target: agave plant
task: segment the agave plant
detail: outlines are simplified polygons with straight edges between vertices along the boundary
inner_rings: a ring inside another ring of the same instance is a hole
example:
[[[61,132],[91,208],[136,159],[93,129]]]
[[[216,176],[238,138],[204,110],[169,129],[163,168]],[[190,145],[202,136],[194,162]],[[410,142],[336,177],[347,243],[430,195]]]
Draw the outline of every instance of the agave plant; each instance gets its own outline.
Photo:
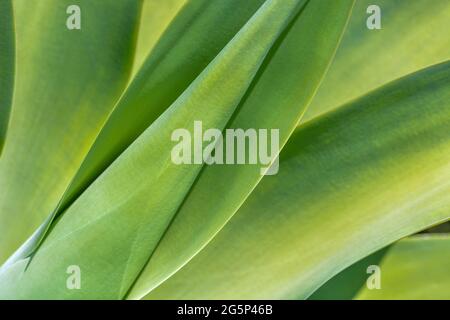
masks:
[[[0,265],[0,299],[257,299],[356,298],[363,299],[450,298],[450,239],[445,222],[450,218],[450,1],[444,0],[391,1],[387,0],[65,0],[0,0]],[[171,162],[173,130],[190,126],[196,121],[218,130],[260,128],[279,130],[279,173],[261,176],[260,167],[251,164],[229,165],[182,165]],[[380,267],[381,290],[372,290],[365,285],[368,265]],[[382,10],[381,30],[367,28],[368,7],[375,4]],[[419,233],[439,224],[443,234]],[[79,26],[69,28],[73,5]],[[69,285],[72,276],[77,276],[75,287]]]

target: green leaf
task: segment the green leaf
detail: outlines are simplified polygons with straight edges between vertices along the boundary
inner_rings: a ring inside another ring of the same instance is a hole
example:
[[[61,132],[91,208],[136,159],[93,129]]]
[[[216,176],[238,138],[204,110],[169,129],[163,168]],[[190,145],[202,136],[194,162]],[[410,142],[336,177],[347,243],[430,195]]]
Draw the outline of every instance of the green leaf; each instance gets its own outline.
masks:
[[[430,299],[437,300],[450,300],[450,235],[435,235],[431,234],[411,237],[400,241],[393,246],[382,261],[380,266],[381,276],[381,289],[377,290],[369,290],[365,285],[357,295],[355,299],[371,299],[424,300]]]
[[[337,107],[372,90],[390,81],[424,68],[450,59],[450,38],[447,33],[450,28],[450,2],[446,0],[425,0],[403,1],[381,0],[358,0],[356,4],[348,27],[334,61],[319,91],[305,115],[303,123],[322,113]],[[366,19],[370,16],[365,12],[370,5],[380,5],[381,11],[382,30],[369,30],[366,26]]]
[[[44,220],[54,210],[124,88],[128,80],[134,56],[135,34],[140,5],[140,0],[125,1],[105,0],[101,2],[86,0],[42,0],[38,1],[17,0],[13,1],[16,24],[16,61],[14,98],[8,131],[8,138],[2,153],[0,164],[0,262],[4,261]],[[66,26],[67,6],[75,4],[81,6],[81,30],[68,30]]]
[[[280,145],[284,145],[294,129],[317,89],[335,52],[353,6],[353,0],[332,2],[320,1],[309,1],[278,41],[272,50],[227,128],[256,128],[279,129]],[[130,292],[128,298],[138,300],[185,264],[205,246],[235,213],[262,178],[260,166],[250,165],[229,166],[223,165],[214,165],[205,167],[179,209],[174,219],[169,226],[146,267]]]
[[[136,51],[133,69],[133,74],[137,73],[140,68],[149,54],[156,45],[158,41],[164,33],[172,21],[180,11],[186,4],[188,0],[167,0],[163,1],[157,0],[145,0],[142,4],[141,16],[140,19],[138,37],[136,47]]]
[[[388,247],[374,253],[357,262],[332,278],[310,296],[309,299],[314,300],[345,300],[354,299],[359,291],[369,292],[365,284],[371,280],[369,276],[373,273],[368,270],[369,266],[374,266],[382,267],[382,275],[386,271],[384,260],[385,255],[389,252],[389,262],[394,256],[396,262],[400,256],[397,254],[398,246],[404,246],[404,242],[414,239],[422,242],[427,251],[434,250],[433,242],[426,242],[426,240],[446,239],[448,241],[448,235],[436,233],[432,233],[438,231],[444,233],[450,223],[448,222],[431,227],[424,233],[419,234],[396,243]],[[442,267],[436,259],[429,259],[433,262],[433,266],[425,266],[421,253],[417,249],[416,260],[410,262],[428,274],[436,274],[432,271]],[[428,299],[432,296],[431,294],[434,290],[425,291],[421,284],[413,280],[408,284],[419,287],[412,290],[419,289],[423,292],[423,297],[417,299]],[[445,257],[447,250],[442,250],[439,257],[444,257],[444,261],[449,261],[450,258]],[[440,281],[438,278],[442,276],[438,271],[432,282]],[[398,261],[401,266],[405,265],[410,259],[406,259]],[[397,280],[392,278],[392,287],[397,286]],[[408,278],[412,275],[409,271],[404,270]],[[391,274],[392,268],[386,269]],[[393,246],[396,250],[390,250]],[[398,299],[404,299],[400,295]],[[403,280],[405,277],[399,277]],[[383,264],[380,263],[383,259]]]
[[[107,121],[90,149],[81,166],[69,185],[53,215],[55,216],[65,209],[150,125],[174,102],[211,62],[253,14],[264,0],[250,0],[243,3],[239,0],[199,0],[189,2],[169,27],[133,79],[109,116]],[[230,19],[230,15],[239,4],[240,11]],[[206,37],[204,30],[212,30]],[[215,28],[218,23],[222,28]],[[48,224],[53,220],[49,217]],[[141,21],[142,26],[146,21]],[[142,20],[148,16],[144,15]]]
[[[362,259],[336,275],[328,281],[311,295],[307,300],[352,300],[365,283],[370,275],[367,271],[369,266],[378,265],[388,251],[390,247],[386,247]]]
[[[8,125],[13,93],[15,58],[14,28],[12,4],[10,0],[2,0],[0,3],[0,81],[0,155],[1,155],[6,135]]]
[[[435,224],[449,219],[450,205],[450,138],[448,129],[450,125],[450,61],[430,68],[394,82],[350,104],[307,123],[298,129],[282,153],[279,175],[264,178],[239,211],[205,249],[181,270],[147,296],[148,299],[181,298],[185,299],[214,298],[253,299],[306,298],[325,282],[345,268],[373,252],[403,237]],[[185,225],[186,230],[193,225]]]
[[[148,128],[130,146],[52,225],[49,233],[35,254],[30,258],[21,259],[13,256],[0,270],[0,298],[123,298],[147,261],[149,254],[158,242],[168,224],[199,172],[201,165],[177,165],[171,162],[170,155],[172,146],[168,142],[174,129],[190,127],[196,119],[201,119],[205,127],[224,128],[247,90],[268,52],[280,34],[303,5],[303,0],[280,0],[266,2],[213,61],[177,100]],[[83,274],[83,290],[67,290],[65,283],[67,275],[65,271],[69,265],[79,265]],[[258,44],[253,43],[257,34]]]
[[[261,4],[264,0],[249,0],[242,4],[239,0],[230,0],[225,2],[220,0],[200,0],[189,2],[166,31],[137,74],[133,75],[132,80],[116,104],[96,137],[83,161],[53,208],[48,214],[45,221],[22,248],[18,258],[30,256],[41,243],[55,217],[66,209],[139,135],[173,103],[239,30]],[[148,33],[143,26],[149,21],[149,3],[144,5],[140,23],[140,33]],[[150,49],[142,44],[142,38],[136,53],[138,60],[143,52]],[[235,10],[239,1],[240,12],[229,17]],[[206,38],[204,30],[212,29]],[[215,28],[218,23],[222,28]]]

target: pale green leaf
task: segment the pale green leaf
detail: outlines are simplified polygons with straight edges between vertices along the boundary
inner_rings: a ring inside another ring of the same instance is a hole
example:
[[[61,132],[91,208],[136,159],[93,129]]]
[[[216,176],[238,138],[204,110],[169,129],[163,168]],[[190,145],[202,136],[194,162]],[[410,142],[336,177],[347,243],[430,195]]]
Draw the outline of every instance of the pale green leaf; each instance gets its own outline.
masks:
[[[250,0],[243,3],[239,0],[196,0],[188,3],[169,27],[137,73],[134,77],[106,122],[61,200],[60,207],[55,210],[55,216],[68,206],[148,127],[176,100],[210,63],[255,12],[264,0]],[[229,14],[234,11],[239,2],[240,11],[229,19]],[[212,30],[206,36],[204,30]],[[215,28],[216,24],[221,24],[221,28]]]
[[[307,3],[276,44],[240,106],[227,128],[256,128],[279,129],[281,147],[287,141],[313,96],[333,56],[347,22],[353,4],[351,0],[334,2],[320,1],[311,1]],[[128,298],[133,299],[141,298],[186,263],[209,242],[238,209],[262,178],[260,165],[240,165],[236,166],[215,165],[205,167],[184,201],[142,274],[129,294]]]
[[[48,212],[45,222],[21,250],[20,256],[25,257],[33,253],[42,241],[55,217],[67,208],[139,135],[173,103],[239,30],[263,2],[263,0],[249,0],[243,4],[238,0],[231,0],[224,2],[220,0],[196,0],[188,3],[166,30],[137,74],[133,75],[129,85],[118,101],[91,145],[81,164],[52,210]],[[149,14],[148,4],[144,5],[140,25],[145,24]],[[136,53],[138,56],[148,49],[142,42]],[[240,2],[239,14],[233,14],[230,20],[230,14]],[[30,219],[37,219],[34,212],[29,212]],[[204,30],[213,30],[205,36]],[[38,216],[42,222],[41,212],[37,211]],[[214,28],[219,23],[222,28]]]
[[[155,46],[167,28],[175,17],[187,2],[187,0],[145,0],[143,1],[139,25],[138,39],[137,40],[135,57],[133,67],[133,74],[137,73],[148,55]]]
[[[0,3],[0,80],[0,156],[4,144],[8,125],[13,93],[14,74],[15,62],[14,26],[13,17],[13,10],[11,0],[2,0]]]
[[[311,295],[308,300],[352,300],[361,288],[366,282],[370,275],[367,270],[368,270],[369,266],[378,265],[387,252],[390,247],[386,247],[360,260],[336,275],[329,280]]]
[[[450,61],[398,80],[350,104],[316,119],[299,128],[283,151],[278,175],[264,178],[239,211],[205,249],[181,270],[148,295],[147,299],[181,298],[185,299],[219,299],[306,298],[325,282],[345,268],[371,253],[401,238],[448,219],[450,215],[450,133],[448,129],[450,125]],[[185,225],[187,230],[193,225]]]
[[[421,69],[450,59],[450,38],[448,34],[450,27],[450,0],[416,0],[412,1],[392,0],[358,0],[356,4],[348,27],[334,61],[317,95],[304,117],[304,122],[322,113],[337,107],[374,89],[388,82]],[[378,5],[381,10],[381,30],[369,30],[366,26],[366,21],[369,16],[366,11],[369,5]]]
[[[75,2],[70,0],[41,0],[37,1],[15,0],[14,5],[16,40],[16,63],[14,97],[7,138],[0,161],[0,262],[4,261],[44,220],[53,211],[88,151],[128,80],[131,69],[134,50],[135,28],[139,14],[140,0],[125,1],[109,0],[102,1],[80,0],[75,1],[81,8],[81,30],[67,30],[66,21],[69,16],[65,10]]]
[[[303,0],[278,0],[266,2],[213,61],[177,100],[148,128],[130,146],[53,224],[43,243],[32,257],[23,259],[15,257],[4,265],[0,272],[0,297],[8,298],[123,298],[147,261],[149,254],[156,245],[201,168],[201,165],[175,165],[170,158],[171,149],[170,136],[175,129],[191,126],[196,119],[201,119],[206,127],[224,128],[238,105],[271,47],[291,20],[303,5]],[[65,285],[66,267],[77,264],[83,271],[83,290],[67,290]],[[253,42],[257,34],[259,40],[257,45]],[[238,63],[241,68],[234,68]]]
[[[356,299],[407,300],[426,300],[430,299],[437,300],[450,300],[450,235],[443,235],[431,234],[411,237],[400,241],[391,248],[383,259],[380,265],[380,289],[369,289],[365,285],[356,296]]]

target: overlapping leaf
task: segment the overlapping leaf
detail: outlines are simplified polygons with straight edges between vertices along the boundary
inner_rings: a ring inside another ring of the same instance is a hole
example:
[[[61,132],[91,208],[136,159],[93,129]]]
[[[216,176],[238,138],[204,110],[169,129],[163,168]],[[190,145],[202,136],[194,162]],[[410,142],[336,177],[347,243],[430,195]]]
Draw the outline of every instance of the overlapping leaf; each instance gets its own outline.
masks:
[[[255,12],[264,0],[251,0],[243,3],[239,0],[222,1],[218,0],[197,0],[188,3],[166,31],[131,82],[112,112],[61,200],[61,205],[54,214],[59,213],[66,207],[145,130],[151,124],[170,106],[208,65]],[[231,17],[226,14],[234,10],[239,3],[240,11]],[[144,46],[138,53],[138,57],[146,51]],[[149,21],[141,21],[141,25],[145,25]],[[210,29],[212,31],[206,35],[204,31]],[[148,18],[143,11],[143,19]],[[218,23],[222,28],[214,28]],[[147,34],[145,26],[142,31]]]
[[[122,298],[141,271],[152,249],[156,244],[199,171],[200,166],[177,166],[170,161],[170,136],[174,129],[191,126],[195,119],[201,119],[206,127],[224,128],[243,96],[271,47],[290,21],[305,3],[300,0],[267,1],[225,48],[180,97],[97,179],[66,212],[58,217],[44,242],[32,258],[10,260],[1,270],[0,296],[8,298],[14,297],[67,298]],[[83,271],[84,285],[83,290],[69,291],[65,286],[65,269],[72,264],[79,265]],[[57,261],[49,262],[54,255],[58,257]],[[255,46],[254,39],[257,34],[259,41]],[[233,67],[240,62],[241,68]]]
[[[380,264],[380,280],[381,288],[378,290],[369,290],[366,286],[362,287],[361,291],[356,295],[356,299],[399,299],[403,300],[434,299],[450,300],[450,237],[447,235],[421,235],[405,239],[400,241],[391,248]]]
[[[450,39],[448,32],[450,25],[450,2],[446,0],[425,0],[403,1],[381,0],[357,0],[350,22],[334,61],[319,91],[305,115],[304,122],[322,113],[342,105],[388,82],[424,68],[450,59]],[[371,5],[378,5],[381,10],[381,30],[369,30],[366,26],[366,21],[369,16],[366,9]]]
[[[448,84],[450,80],[450,61],[396,81],[334,112],[318,118],[299,128],[282,154],[279,175],[264,179],[235,216],[206,248],[181,270],[146,297],[150,299],[173,298],[306,298],[326,281],[343,269],[371,253],[403,237],[449,218],[450,206],[450,166],[450,90]]]
[[[210,62],[261,5],[264,0],[250,0],[242,3],[238,0],[222,1],[196,0],[186,4],[164,33],[155,48],[140,38],[150,35],[156,38],[162,30],[148,30],[151,2],[145,2],[141,14],[138,46],[136,53],[135,69],[145,54],[151,53],[137,74],[133,75],[131,82],[119,100],[95,139],[83,161],[57,202],[47,216],[45,222],[21,250],[20,256],[26,257],[32,254],[38,247],[55,217],[70,205],[102,171],[106,168],[175,100]],[[34,210],[27,213],[31,220],[42,220],[42,211]],[[239,1],[239,13],[231,15],[226,13],[233,13]],[[206,36],[204,30],[212,30]],[[222,26],[216,29],[217,24]]]
[[[239,110],[227,127],[232,128],[276,128],[280,130],[280,144],[283,145],[289,137],[314,94],[333,56],[353,5],[353,1],[326,2],[320,1],[308,3],[292,23],[271,53],[269,57],[242,103]],[[261,179],[261,167],[252,165],[228,166],[215,165],[204,168],[201,174],[180,208],[141,276],[127,298],[140,298],[180,268],[208,243],[238,209]]]
[[[448,298],[450,294],[450,286],[447,280],[450,260],[449,239],[448,234],[441,234],[425,233],[406,238],[359,261],[331,279],[315,292],[309,299],[318,300],[325,300],[364,299],[437,299]],[[368,289],[368,283],[372,283],[372,277],[377,277],[380,287]],[[379,267],[376,275],[373,270],[374,266]],[[421,276],[426,273],[426,277]]]
[[[311,295],[308,300],[352,300],[356,295],[367,282],[368,278],[374,272],[370,269],[370,266],[378,266],[382,259],[388,251],[391,246],[389,246],[378,251],[360,260],[336,275],[329,280]]]
[[[12,11],[7,0],[1,2],[0,45],[7,44],[0,54],[0,126],[3,136],[9,121],[9,107],[16,78],[14,109],[6,148],[0,164],[0,212],[0,262],[47,217],[34,234],[0,270],[0,298],[140,298],[152,290],[147,298],[304,298],[345,267],[389,243],[449,217],[449,169],[449,63],[442,64],[389,85],[349,105],[311,121],[297,131],[283,153],[280,176],[261,178],[259,166],[175,166],[170,160],[170,135],[176,128],[191,128],[194,120],[201,120],[207,128],[280,128],[281,144],[285,144],[318,88],[333,57],[354,1],[262,0],[169,0],[155,10],[156,1],[109,1],[111,12],[90,1],[77,1],[84,11],[82,32],[70,32],[64,28],[66,0],[45,0],[31,4],[18,0],[13,5],[18,17],[18,71],[13,69]],[[412,4],[377,1],[383,10],[383,30],[370,33],[364,26],[368,1],[359,2],[344,43],[308,117],[312,118],[392,79],[449,57],[445,27],[448,23],[448,2],[437,0],[432,7],[424,0]],[[82,267],[82,289],[73,291],[65,288],[66,270],[71,264]],[[403,58],[401,53],[417,46],[410,40],[418,36],[431,40],[428,50]],[[432,23],[411,25],[412,36],[392,31],[407,26],[412,14],[417,13],[419,22],[433,16]],[[367,63],[363,59],[388,42],[392,47]],[[44,17],[42,35],[34,28]]]
[[[187,3],[187,0],[167,0],[163,1],[157,0],[144,0],[142,6],[139,26],[139,30],[133,69],[133,73],[137,73],[147,57],[151,52],[170,24],[180,12]]]
[[[137,20],[141,1],[136,0],[128,1],[105,0],[101,3],[88,0],[44,0],[40,1],[14,0],[16,48],[16,61],[14,97],[7,138],[0,161],[0,262],[4,261],[39,225],[54,209],[81,163],[128,80],[133,60]],[[66,26],[67,6],[77,4],[82,8],[81,30],[68,30]],[[2,48],[2,55],[10,53]],[[10,2],[1,0],[3,6]],[[2,25],[4,13],[2,9]]]

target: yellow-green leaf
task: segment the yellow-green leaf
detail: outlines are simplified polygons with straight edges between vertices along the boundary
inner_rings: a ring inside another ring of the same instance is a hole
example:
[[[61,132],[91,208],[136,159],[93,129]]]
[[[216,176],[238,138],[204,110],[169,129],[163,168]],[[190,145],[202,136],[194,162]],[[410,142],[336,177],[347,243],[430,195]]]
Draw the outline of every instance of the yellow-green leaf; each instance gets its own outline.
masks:
[[[136,26],[138,21],[140,4],[139,0],[122,1],[112,0],[97,1],[85,0],[41,0],[37,1],[15,0],[13,4],[15,17],[16,61],[14,96],[6,143],[3,149],[0,164],[0,262],[4,261],[54,210],[101,128],[127,83],[133,62]],[[70,14],[66,13],[69,5],[78,5],[81,9],[81,29],[69,30],[65,23]]]
[[[9,0],[0,1],[0,82],[0,156],[4,144],[8,125],[13,93],[15,58],[14,28],[13,23],[13,13],[12,2]]]
[[[450,28],[450,2],[446,0],[415,0],[411,1],[393,0],[358,0],[356,4],[348,27],[335,59],[317,95],[304,117],[304,122],[322,113],[337,107],[372,90],[388,82],[424,68],[450,59],[450,38],[447,33]],[[381,10],[381,30],[369,30],[366,26],[366,21],[369,16],[366,9],[371,5],[378,5]]]
[[[325,1],[309,1],[299,13],[272,50],[239,108],[226,128],[241,128],[245,130],[251,128],[279,129],[280,147],[286,143],[317,89],[335,52],[353,6],[353,0],[329,2]],[[142,297],[185,264],[210,241],[239,208],[262,178],[260,166],[250,165],[229,166],[225,165],[212,165],[204,168],[194,185],[180,207],[174,219],[168,228],[142,274],[131,291],[128,298],[135,299]]]
[[[148,295],[148,299],[182,298],[187,299],[218,298],[223,299],[306,298],[337,273],[369,254],[401,238],[448,219],[450,215],[450,131],[450,61],[430,68],[394,82],[352,103],[318,118],[299,128],[282,153],[279,175],[264,178],[239,211],[205,249],[198,254],[191,262]]]
[[[402,240],[395,244],[388,252],[381,262],[380,266],[380,289],[368,289],[367,286],[362,287],[361,291],[356,295],[356,299],[364,300],[371,299],[414,300],[450,300],[450,235],[432,235],[422,235],[416,236]]]
[[[200,170],[201,165],[177,165],[172,162],[170,136],[175,129],[190,126],[197,119],[201,119],[206,127],[224,128],[244,95],[274,42],[303,5],[304,0],[278,0],[266,2],[213,61],[177,100],[149,127],[127,149],[63,214],[59,215],[39,249],[29,258],[16,255],[3,266],[0,272],[0,298],[123,298],[140,273],[167,226]],[[66,267],[77,264],[83,272],[83,290],[67,290],[65,285]],[[253,43],[258,34],[258,46]],[[238,63],[241,67],[235,68]]]

